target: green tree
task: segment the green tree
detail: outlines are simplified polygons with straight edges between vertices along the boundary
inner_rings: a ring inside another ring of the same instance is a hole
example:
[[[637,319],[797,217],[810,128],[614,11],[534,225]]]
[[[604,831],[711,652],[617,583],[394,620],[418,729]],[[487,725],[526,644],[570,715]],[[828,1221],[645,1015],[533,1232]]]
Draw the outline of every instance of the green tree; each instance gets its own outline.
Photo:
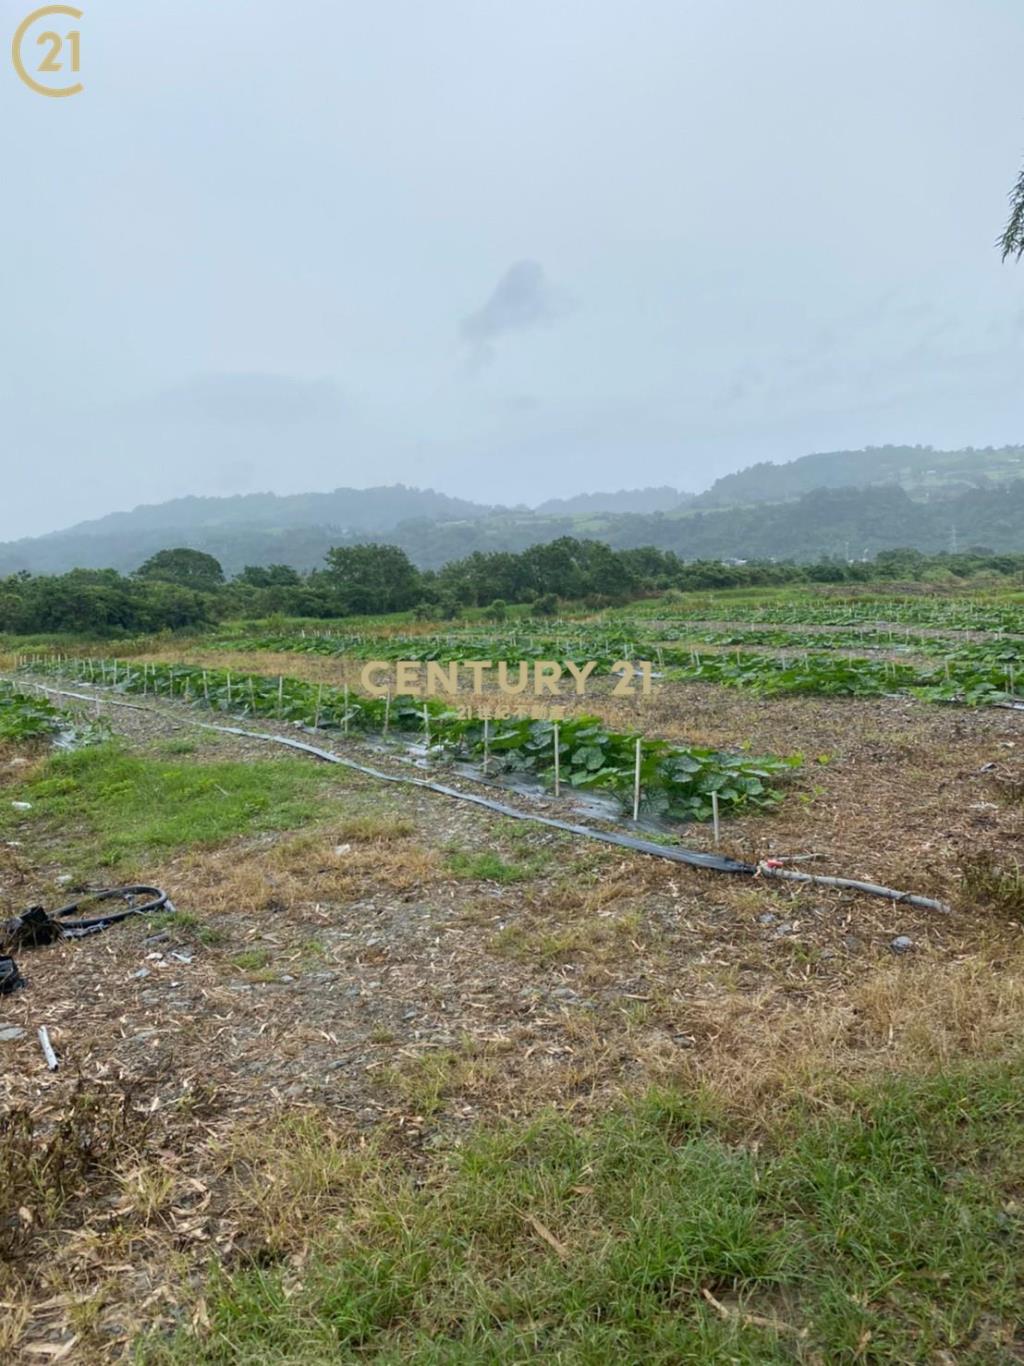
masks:
[[[188,548],[175,548],[163,550],[154,555],[135,571],[135,577],[144,580],[155,580],[201,591],[212,591],[224,584],[224,574],[220,562],[211,555]]]
[[[258,566],[246,565],[234,582],[257,588],[287,587],[296,586],[301,583],[301,576],[292,566],[283,564],[271,564],[267,566]]]
[[[422,586],[419,573],[404,551],[397,546],[382,544],[365,544],[332,548],[326,556],[327,570],[323,573],[336,589],[351,613],[375,614],[406,610],[422,598]]]

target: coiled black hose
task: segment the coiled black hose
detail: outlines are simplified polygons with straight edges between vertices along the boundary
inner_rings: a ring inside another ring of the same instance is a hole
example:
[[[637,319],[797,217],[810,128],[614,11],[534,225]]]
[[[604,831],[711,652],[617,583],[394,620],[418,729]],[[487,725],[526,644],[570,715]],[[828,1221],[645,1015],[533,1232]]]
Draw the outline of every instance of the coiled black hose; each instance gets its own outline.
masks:
[[[173,905],[162,889],[146,885],[132,885],[87,891],[77,900],[51,913],[47,913],[43,907],[34,907],[0,924],[0,946],[4,949],[42,947],[61,939],[79,939],[102,932],[112,925],[134,916],[143,915],[162,909],[174,911]],[[0,960],[0,996],[26,985],[13,958],[2,956]],[[83,906],[115,902],[127,903],[123,908],[94,916],[71,919]],[[144,898],[140,904],[134,904],[140,898]]]

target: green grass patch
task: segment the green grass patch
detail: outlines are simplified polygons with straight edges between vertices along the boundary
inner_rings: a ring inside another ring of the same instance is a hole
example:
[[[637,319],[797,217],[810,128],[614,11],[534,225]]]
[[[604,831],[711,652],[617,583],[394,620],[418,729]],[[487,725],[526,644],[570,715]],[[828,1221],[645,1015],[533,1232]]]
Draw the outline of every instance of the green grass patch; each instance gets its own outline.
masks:
[[[41,777],[9,791],[12,799],[31,803],[31,811],[0,810],[0,833],[31,840],[61,840],[63,858],[106,868],[135,864],[174,848],[209,848],[235,836],[295,828],[326,817],[321,795],[331,776],[300,759],[245,763],[209,763],[157,761],[128,752],[116,744],[108,744],[52,757]]]
[[[540,874],[548,860],[541,858],[516,862],[508,862],[494,852],[473,852],[451,847],[445,854],[446,867],[458,878],[510,884],[528,880]]]
[[[307,1188],[313,1168],[277,1173],[308,1202],[333,1200],[343,1217],[323,1220],[317,1248],[297,1278],[281,1245],[251,1248],[249,1267],[212,1271],[204,1293],[211,1326],[140,1347],[145,1363],[324,1363],[365,1358],[386,1362],[650,1362],[935,1361],[943,1352],[967,1363],[1016,1359],[1023,1311],[1024,1215],[1019,1201],[1024,1169],[1024,1067],[1018,1062],[848,1091],[826,1112],[805,1104],[752,1147],[698,1098],[657,1094],[581,1128],[563,1115],[483,1137],[412,1172],[387,1154],[340,1177],[338,1163],[322,1163],[324,1190]],[[267,1151],[297,1152],[286,1134],[278,1134]],[[312,1150],[321,1154],[344,1140],[322,1134]]]
[[[176,910],[154,913],[146,917],[142,923],[143,938],[162,932],[166,932],[208,947],[217,947],[225,942],[225,935],[191,911]]]
[[[232,957],[231,961],[233,965],[247,972],[260,972],[267,968],[270,962],[270,954],[268,949],[253,949],[243,951]]]
[[[961,885],[965,897],[982,909],[1011,920],[1024,921],[1024,866],[1016,862],[1002,861],[990,851],[980,851],[963,861],[961,869]]]

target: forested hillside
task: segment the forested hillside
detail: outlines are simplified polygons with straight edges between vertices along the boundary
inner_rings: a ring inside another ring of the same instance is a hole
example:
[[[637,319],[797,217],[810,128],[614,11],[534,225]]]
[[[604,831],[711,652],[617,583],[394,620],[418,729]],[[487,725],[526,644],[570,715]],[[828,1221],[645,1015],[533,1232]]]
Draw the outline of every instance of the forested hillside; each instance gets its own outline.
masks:
[[[879,484],[902,488],[916,499],[926,500],[989,487],[1024,477],[1024,446],[938,451],[928,446],[886,446],[878,448],[807,455],[784,465],[762,462],[721,478],[694,500],[695,507],[710,508],[792,500],[814,490],[829,488],[861,488]]]
[[[228,499],[187,499],[119,514],[39,538],[0,545],[0,573],[63,573],[73,568],[131,570],[148,557],[170,546],[190,547],[216,556],[230,576],[253,564],[286,564],[304,573],[319,567],[330,547],[380,540],[400,546],[421,569],[435,568],[476,552],[519,551],[567,536],[595,538],[621,549],[653,545],[687,559],[855,559],[903,546],[931,553],[977,546],[997,551],[1024,551],[1024,477],[1001,482],[992,471],[1017,469],[1011,447],[992,458],[974,452],[979,465],[969,476],[952,458],[943,466],[938,453],[929,451],[921,478],[948,478],[946,487],[908,486],[879,477],[905,457],[887,451],[857,453],[880,479],[864,488],[827,486],[839,474],[838,457],[811,457],[784,467],[757,466],[724,480],[695,501],[666,488],[549,501],[538,508],[489,508],[429,491],[405,488],[354,490],[280,498],[267,494]],[[826,481],[783,498],[776,479],[786,472],[793,489],[810,478]],[[708,501],[718,488],[721,499],[736,492],[737,506],[719,507]],[[652,504],[670,504],[667,510],[641,510]]]

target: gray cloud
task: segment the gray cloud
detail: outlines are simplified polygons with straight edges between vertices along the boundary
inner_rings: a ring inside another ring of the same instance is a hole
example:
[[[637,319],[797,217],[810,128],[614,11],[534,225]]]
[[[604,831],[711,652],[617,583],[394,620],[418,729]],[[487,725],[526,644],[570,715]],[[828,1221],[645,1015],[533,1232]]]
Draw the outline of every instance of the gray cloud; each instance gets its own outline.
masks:
[[[572,304],[568,296],[550,283],[541,264],[529,259],[514,263],[501,277],[484,305],[463,320],[460,329],[462,338],[474,351],[479,359],[491,358],[493,343],[506,334],[546,326],[571,311]]]

